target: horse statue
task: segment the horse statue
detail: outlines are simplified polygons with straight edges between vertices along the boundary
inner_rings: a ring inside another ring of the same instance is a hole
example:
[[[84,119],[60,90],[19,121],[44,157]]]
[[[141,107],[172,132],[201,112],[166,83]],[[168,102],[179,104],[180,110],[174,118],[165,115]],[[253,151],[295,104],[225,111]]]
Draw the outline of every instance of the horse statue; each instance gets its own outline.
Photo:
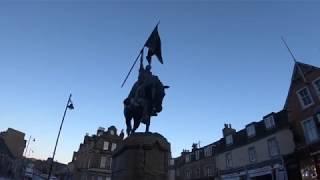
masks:
[[[157,116],[157,112],[158,113],[162,111],[162,102],[164,98],[165,94],[165,89],[169,88],[169,86],[164,86],[157,76],[151,74],[150,70],[150,76],[148,81],[139,79],[134,85],[128,97],[124,101],[124,114],[126,121],[127,128],[126,131],[128,136],[136,131],[139,126],[141,122],[145,124],[146,128],[145,132],[149,132],[149,129],[151,116]],[[132,129],[131,122],[132,118],[134,121],[133,127]],[[149,67],[147,66],[146,70]]]

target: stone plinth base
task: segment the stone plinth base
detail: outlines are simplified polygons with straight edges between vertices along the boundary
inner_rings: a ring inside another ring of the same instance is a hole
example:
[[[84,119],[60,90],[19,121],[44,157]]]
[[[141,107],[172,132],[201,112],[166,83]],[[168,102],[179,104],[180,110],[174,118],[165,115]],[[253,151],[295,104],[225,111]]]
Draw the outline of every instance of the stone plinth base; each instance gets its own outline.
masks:
[[[124,140],[118,147],[114,152],[112,158],[112,180],[168,180],[168,162],[170,154],[170,145],[168,141],[161,135],[157,133],[135,133]]]

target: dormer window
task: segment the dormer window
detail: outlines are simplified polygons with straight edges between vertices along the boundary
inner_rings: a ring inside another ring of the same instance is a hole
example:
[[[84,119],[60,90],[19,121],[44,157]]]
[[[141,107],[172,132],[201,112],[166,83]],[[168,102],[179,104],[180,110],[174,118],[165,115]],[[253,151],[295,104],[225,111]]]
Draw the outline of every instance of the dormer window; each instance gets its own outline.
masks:
[[[297,91],[297,94],[299,98],[300,103],[303,109],[307,108],[312,105],[313,105],[313,100],[309,91],[308,88],[305,87]]]
[[[250,125],[246,127],[247,135],[248,137],[252,137],[255,136],[256,132],[255,131],[255,127],[253,123],[252,125]]]
[[[116,134],[114,132],[114,130],[110,130],[110,134],[112,135]]]
[[[227,135],[225,138],[226,144],[229,145],[233,144],[233,136],[231,135]]]
[[[318,95],[320,96],[320,77],[314,81],[313,80],[313,84],[316,90]]]
[[[270,129],[275,127],[275,123],[273,115],[271,115],[267,117],[264,119],[264,121],[266,129]]]

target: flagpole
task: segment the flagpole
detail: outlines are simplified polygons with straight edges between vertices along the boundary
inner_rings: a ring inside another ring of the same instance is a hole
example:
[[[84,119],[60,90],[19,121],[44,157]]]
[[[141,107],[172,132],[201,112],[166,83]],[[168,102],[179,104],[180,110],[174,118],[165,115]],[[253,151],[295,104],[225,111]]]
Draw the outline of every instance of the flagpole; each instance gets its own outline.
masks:
[[[140,52],[134,62],[126,76],[121,86],[121,89],[123,87],[128,78],[131,73],[132,70],[137,62],[139,58],[142,53],[143,50],[145,46],[147,41],[144,43],[144,45],[140,51]],[[161,20],[159,20],[154,29],[159,25],[160,21]]]
[[[55,157],[56,150],[58,143],[61,131],[65,117],[67,111],[71,98],[72,94],[70,94],[66,105],[62,119],[59,130],[55,145],[53,153],[52,160],[50,166],[48,177],[48,180],[50,180],[51,175],[54,161],[54,157]]]
[[[298,70],[300,73],[302,77],[304,82],[307,82],[303,72],[298,63],[297,62],[297,61],[289,47],[283,37],[281,37],[281,38],[287,49],[291,55],[294,62],[297,66]]]
[[[126,76],[126,77],[123,82],[121,86],[121,89],[123,87],[131,72],[137,62],[139,58],[142,54],[143,49],[144,47],[140,50],[140,52],[136,58],[134,62]]]

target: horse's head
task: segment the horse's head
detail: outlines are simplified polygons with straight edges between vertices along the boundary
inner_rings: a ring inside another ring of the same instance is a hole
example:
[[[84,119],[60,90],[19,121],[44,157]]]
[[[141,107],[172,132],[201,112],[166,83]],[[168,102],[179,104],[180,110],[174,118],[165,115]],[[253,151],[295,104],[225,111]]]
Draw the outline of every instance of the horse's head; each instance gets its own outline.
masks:
[[[154,87],[153,89],[155,90],[154,96],[152,102],[154,109],[155,107],[156,112],[161,112],[162,110],[162,104],[165,94],[165,89],[169,88],[169,86],[164,86],[160,80],[159,80],[157,76],[155,79],[156,79],[154,85],[153,83]]]

